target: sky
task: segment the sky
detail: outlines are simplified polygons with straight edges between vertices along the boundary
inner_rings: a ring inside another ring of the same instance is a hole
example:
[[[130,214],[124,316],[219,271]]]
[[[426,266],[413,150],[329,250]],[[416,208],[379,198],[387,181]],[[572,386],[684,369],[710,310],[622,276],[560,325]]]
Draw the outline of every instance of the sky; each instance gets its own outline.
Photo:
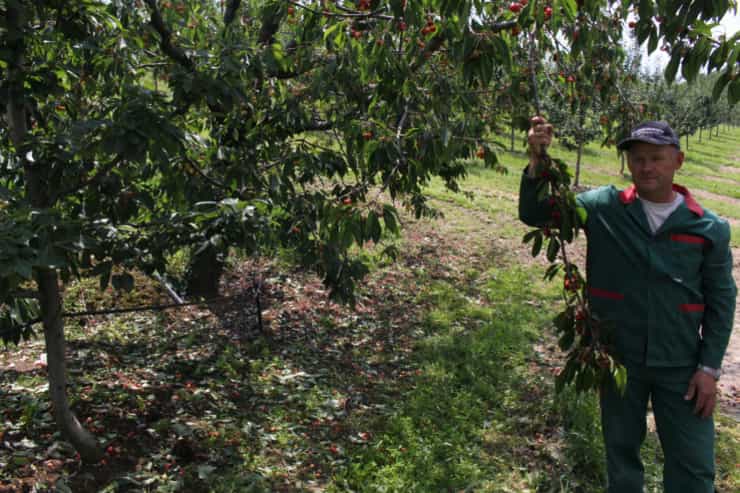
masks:
[[[729,38],[740,30],[740,12],[733,12],[731,9],[726,16],[722,20],[719,26],[712,31],[717,36],[723,33]],[[649,57],[645,57],[643,63],[643,68],[649,72],[662,71],[665,67],[670,59],[668,55],[657,48]],[[642,47],[643,54],[646,55],[646,51],[647,41]]]

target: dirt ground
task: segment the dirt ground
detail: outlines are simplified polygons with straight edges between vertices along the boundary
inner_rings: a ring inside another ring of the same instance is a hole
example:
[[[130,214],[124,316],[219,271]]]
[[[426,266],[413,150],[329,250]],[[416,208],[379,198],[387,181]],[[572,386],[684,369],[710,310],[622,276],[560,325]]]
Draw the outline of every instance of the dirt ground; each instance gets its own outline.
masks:
[[[720,411],[725,414],[731,416],[738,421],[740,421],[740,302],[736,307],[734,327],[729,346],[723,362],[723,368],[724,374],[721,379],[719,384],[720,396]],[[733,272],[736,284],[740,287],[740,247],[733,249],[733,261],[734,265]]]

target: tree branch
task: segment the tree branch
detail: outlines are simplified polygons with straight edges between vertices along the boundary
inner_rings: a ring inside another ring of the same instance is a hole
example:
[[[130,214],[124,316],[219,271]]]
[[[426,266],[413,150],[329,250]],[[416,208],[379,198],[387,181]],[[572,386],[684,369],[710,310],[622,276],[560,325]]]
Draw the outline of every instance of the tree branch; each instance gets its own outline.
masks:
[[[232,23],[236,16],[237,11],[240,6],[241,0],[229,0],[225,10],[224,17],[224,25],[227,27]]]
[[[510,21],[505,21],[483,25],[484,28],[486,28],[486,33],[478,33],[471,30],[474,34],[480,35],[484,35],[490,33],[497,33],[501,31],[510,29],[518,24],[518,20],[508,20]]]
[[[160,34],[160,45],[164,53],[189,71],[194,71],[195,67],[194,63],[185,53],[182,49],[172,44],[172,33],[165,24],[160,11],[155,0],[144,0],[150,8],[151,14],[151,18],[150,23],[155,30]]]
[[[24,72],[22,68],[24,61],[24,53],[25,49],[23,36],[17,36],[15,40],[8,41],[8,46],[11,53],[8,61],[7,76],[8,97],[6,107],[8,128],[11,141],[18,152],[21,148],[27,134],[26,110],[23,91],[24,81]],[[22,33],[22,14],[14,2],[10,2],[6,10],[6,31],[16,30]]]

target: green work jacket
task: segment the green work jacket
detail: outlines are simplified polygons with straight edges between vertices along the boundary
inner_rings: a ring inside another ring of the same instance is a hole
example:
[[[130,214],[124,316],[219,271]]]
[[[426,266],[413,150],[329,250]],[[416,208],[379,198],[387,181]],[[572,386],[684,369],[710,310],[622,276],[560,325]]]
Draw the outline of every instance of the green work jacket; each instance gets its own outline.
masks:
[[[626,361],[657,367],[674,367],[700,364],[719,369],[732,331],[737,291],[732,275],[732,259],[729,245],[730,231],[728,223],[697,203],[687,189],[674,184],[674,190],[684,195],[684,201],[654,234],[650,230],[647,219],[633,186],[619,192],[614,186],[602,187],[577,195],[577,202],[587,210],[587,218],[584,227],[587,239],[586,277],[588,302],[592,312],[602,320],[609,320],[613,326],[616,356]],[[545,184],[542,179],[528,177],[526,171],[520,184],[519,215],[522,221],[533,226],[543,226],[551,223],[551,206],[547,200],[538,200],[538,188]]]

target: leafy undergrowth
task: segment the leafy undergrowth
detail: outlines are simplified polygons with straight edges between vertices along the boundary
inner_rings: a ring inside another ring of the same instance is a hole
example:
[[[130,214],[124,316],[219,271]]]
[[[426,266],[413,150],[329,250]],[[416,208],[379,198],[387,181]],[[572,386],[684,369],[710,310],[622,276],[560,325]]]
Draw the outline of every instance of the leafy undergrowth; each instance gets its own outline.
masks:
[[[555,289],[540,282],[542,266],[520,262],[527,254],[517,240],[518,231],[503,233],[486,213],[443,203],[448,218],[439,222],[409,221],[400,244],[401,257],[392,265],[380,263],[361,288],[356,311],[330,302],[318,278],[269,263],[238,262],[225,280],[223,293],[245,295],[224,305],[76,320],[68,322],[70,387],[76,413],[105,446],[106,458],[98,464],[83,464],[56,432],[50,417],[40,340],[0,352],[0,400],[3,414],[0,435],[0,491],[103,491],[262,492],[367,491],[593,492],[601,490],[605,477],[594,396],[554,398],[552,380],[561,358],[546,327],[558,304]],[[166,301],[152,285],[123,300],[110,291],[95,294],[89,285],[67,290],[68,310]],[[729,423],[719,429],[720,492],[738,490],[738,428]],[[658,491],[659,459],[652,433],[646,453],[651,491]],[[254,313],[253,280],[262,279],[263,327],[260,331]]]

